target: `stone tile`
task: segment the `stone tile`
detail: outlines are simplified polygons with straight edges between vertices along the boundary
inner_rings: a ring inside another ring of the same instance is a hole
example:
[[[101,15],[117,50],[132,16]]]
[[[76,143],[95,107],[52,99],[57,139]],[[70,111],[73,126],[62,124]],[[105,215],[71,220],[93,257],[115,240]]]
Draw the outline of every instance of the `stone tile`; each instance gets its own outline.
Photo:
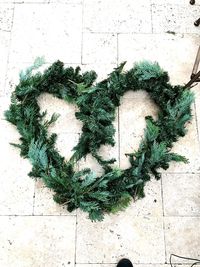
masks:
[[[55,3],[60,4],[60,3],[64,4],[75,3],[79,3],[80,4],[84,1],[82,0],[49,0],[50,2],[48,3]]]
[[[164,212],[166,216],[198,216],[200,213],[200,175],[196,174],[163,174],[162,178],[163,186]]]
[[[9,42],[10,37],[10,33],[6,32],[0,31],[0,62],[1,60],[0,69],[1,76],[0,83],[0,96],[5,94],[5,81],[6,77],[7,65],[9,50],[9,46],[10,40]]]
[[[47,110],[47,114],[46,119],[49,119],[52,115],[54,113],[60,114],[60,116],[57,120],[53,125],[49,127],[49,132],[62,133],[77,133],[81,132],[82,124],[79,120],[77,120],[75,116],[75,111],[76,113],[77,109],[74,104],[70,104],[63,100],[56,98],[49,94],[45,93],[45,94],[40,95],[38,99],[40,107],[41,107],[41,112]]]
[[[49,3],[50,0],[0,0],[0,3],[14,3],[19,4],[34,3],[39,3],[37,4],[42,3]]]
[[[16,4],[11,46],[11,62],[32,62],[37,56],[44,56],[47,62],[52,62],[59,59],[67,63],[76,63],[81,61],[81,45],[82,13],[82,6],[77,4],[61,5],[52,4],[50,5],[41,5],[34,4],[30,5],[17,5]]]
[[[136,217],[130,211],[129,213],[125,211],[120,213],[117,215],[112,215],[106,216],[103,222],[91,222],[87,217],[87,215],[81,213],[78,215],[77,234],[77,244],[76,259],[77,263],[114,263],[123,257],[134,259],[134,263],[155,263],[157,262],[164,263],[164,242],[162,220],[156,217]]]
[[[6,5],[8,4],[1,5],[1,1],[0,3],[0,31],[4,31],[8,32],[11,31],[13,19],[14,6],[10,4]]]
[[[145,98],[123,98],[121,103],[120,110],[120,167],[124,169],[130,167],[130,164],[125,154],[130,153],[138,149],[144,133],[144,129],[146,128],[145,120],[145,116],[150,115],[155,118],[158,111],[158,109],[148,96]],[[182,163],[171,162],[168,171],[161,170],[161,172],[179,172],[183,173],[190,172],[200,172],[200,153],[199,148],[197,128],[195,118],[195,116],[193,116],[192,122],[187,125],[188,132],[185,137],[179,139],[174,145],[172,152],[174,152],[182,155],[189,159],[189,163],[186,164]],[[193,115],[194,113],[194,107],[193,109]],[[135,126],[137,121],[137,127]]]
[[[151,32],[151,21],[150,2],[143,0],[139,1],[135,1],[127,0],[128,1],[116,0],[105,1],[101,0],[87,0],[84,4],[84,31],[95,32],[110,32],[114,33],[119,32],[142,32],[146,33],[147,32]]]
[[[200,8],[199,6],[193,5],[195,6],[187,5],[178,5],[166,3],[162,5],[156,4],[157,5],[152,5],[152,14],[153,32],[155,33],[159,33],[168,31],[172,31],[178,33],[200,33],[200,31],[199,27],[195,27],[194,25],[194,21],[199,18]]]
[[[192,88],[193,93],[194,91],[195,97],[195,111],[197,119],[198,135],[200,134],[200,111],[199,107],[200,103],[200,83],[198,83],[198,85]]]
[[[25,3],[49,3],[49,0],[21,0],[17,1],[19,0],[13,0],[18,3],[18,2]]]
[[[170,254],[174,254],[173,253],[184,256],[198,259],[200,257],[200,253],[199,249],[200,245],[200,231],[198,230],[200,226],[200,218],[190,217],[188,218],[184,217],[165,217],[165,236],[166,246],[167,260],[169,261]],[[175,257],[173,262],[183,262],[183,260],[177,259],[176,260]]]
[[[75,242],[75,225],[76,221],[75,217],[67,216],[53,216],[48,217],[44,216],[28,216],[24,217],[1,217],[0,220],[1,229],[0,234],[1,243],[0,252],[0,265],[6,267],[17,267],[15,266],[26,267],[28,266],[33,267],[40,267],[47,266],[49,267],[74,266]]]
[[[27,63],[23,63],[9,62],[8,64],[8,68],[6,77],[5,88],[5,94],[10,95],[15,89],[16,85],[18,85],[20,80],[19,81],[19,76],[21,71],[25,71],[28,67],[32,66],[34,61]],[[46,63],[41,66],[41,67],[36,70],[33,71],[33,73],[42,72],[51,65]]]
[[[28,160],[22,159],[20,156],[19,150],[8,143],[19,143],[18,139],[19,135],[14,126],[13,126],[1,118],[0,121],[0,131],[1,135],[0,142],[1,151],[0,158],[1,163],[0,168],[1,185],[0,192],[1,196],[0,201],[0,215],[28,215],[32,214],[33,205],[34,185],[34,180],[30,178],[27,174],[31,171],[31,166]]]
[[[45,187],[42,181],[41,180],[37,180],[36,183],[35,188],[35,192],[34,211],[34,215],[67,215],[72,216],[76,214],[76,211],[69,213],[71,212],[68,212],[66,207],[58,204],[53,200],[53,191]]]
[[[9,108],[10,102],[10,97],[6,96],[1,96],[0,99],[0,124],[2,120],[4,124],[4,122],[6,123],[4,115],[4,112]],[[6,125],[10,125],[12,124],[8,124]],[[13,128],[14,130],[14,125]]]
[[[83,47],[82,58],[83,64],[92,63],[101,63],[103,66],[103,63],[117,64],[117,35],[115,34],[106,34],[84,33],[83,36]]]
[[[108,267],[113,266],[114,267],[117,265],[115,263],[111,264],[99,264],[95,263],[97,264],[77,264],[74,266],[79,267]]]
[[[151,0],[151,3],[157,5],[169,4],[174,5],[179,5],[186,6],[188,9],[193,7],[192,4],[191,6],[189,2],[191,1],[185,0],[180,0],[182,1],[178,0]],[[195,6],[200,5],[200,1],[196,0],[198,1],[195,1]]]
[[[127,61],[127,64],[125,65],[125,69],[130,69],[133,65],[133,63],[138,62],[144,60],[157,61],[164,70],[168,71],[172,84],[183,84],[189,81],[193,66],[195,58],[199,44],[199,38],[197,35],[181,34],[139,34],[135,35],[129,34],[119,34],[119,62]],[[171,59],[176,59],[176,63],[175,61]]]
[[[73,148],[77,145],[79,137],[79,134],[73,133],[60,133],[57,138],[56,147],[61,155],[68,161],[70,159],[74,152],[73,153]]]
[[[140,98],[138,93],[135,98],[123,98],[121,102],[120,109],[119,117],[120,125],[120,167],[124,169],[130,166],[128,159],[125,154],[128,153],[132,153],[139,148],[140,143],[144,134],[144,130],[146,127],[145,116],[152,115],[155,119],[157,116],[158,108],[153,102],[147,94],[144,99],[144,97]]]
[[[90,168],[92,172],[93,172],[98,176],[103,174],[104,172],[102,167],[100,166],[95,158],[93,158],[91,154],[89,154],[84,158],[82,158],[79,162],[79,169],[82,170],[86,168]]]
[[[45,187],[44,183],[40,180],[39,179],[36,181],[35,190],[34,212],[34,215],[74,215],[75,213],[76,212],[71,213],[67,212],[67,211],[66,207],[57,204],[53,199],[53,195],[54,195],[53,191]],[[63,134],[58,134],[58,138],[56,144],[56,146],[60,154],[66,158],[66,160],[69,160],[72,155],[73,154],[72,149],[77,143],[78,139],[78,134],[70,134],[67,133]],[[78,170],[78,165],[77,168]]]
[[[98,263],[99,264],[95,263],[97,264],[93,263],[95,264],[76,264],[76,267],[108,267],[112,266],[115,267],[116,265],[116,263],[111,263],[107,264],[109,263],[104,264]],[[134,259],[130,259],[134,265],[134,266],[139,267],[170,267],[169,263],[168,265],[166,264],[138,264],[134,263]],[[188,266],[190,265],[186,266],[184,267],[190,267]]]
[[[147,183],[144,190],[145,192],[145,197],[141,199],[136,200],[136,201],[131,203],[129,207],[126,210],[126,212],[135,216],[151,216],[155,217],[160,218],[163,216],[162,204],[161,189],[161,181],[157,181],[153,177],[152,180]]]

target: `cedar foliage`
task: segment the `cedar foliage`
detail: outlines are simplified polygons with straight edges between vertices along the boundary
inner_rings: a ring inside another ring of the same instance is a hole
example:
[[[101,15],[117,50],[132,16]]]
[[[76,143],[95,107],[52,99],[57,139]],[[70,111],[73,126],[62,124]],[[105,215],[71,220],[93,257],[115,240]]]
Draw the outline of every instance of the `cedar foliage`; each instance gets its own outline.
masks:
[[[168,169],[170,161],[187,162],[186,158],[170,151],[174,142],[186,134],[186,124],[191,118],[191,105],[194,99],[193,94],[182,86],[172,86],[169,82],[168,74],[160,68],[157,62],[153,64],[145,61],[137,64],[127,72],[123,72],[124,62],[102,81],[95,84],[97,74],[93,71],[81,73],[79,67],[75,68],[69,67],[64,69],[64,64],[59,60],[54,63],[42,73],[32,74],[33,70],[41,66],[43,60],[39,58],[35,61],[34,65],[20,74],[20,81],[12,95],[10,108],[5,113],[6,119],[16,126],[21,136],[19,144],[12,144],[20,149],[21,156],[29,159],[32,165],[32,169],[29,175],[43,180],[46,186],[54,191],[54,200],[58,203],[65,205],[70,212],[77,208],[89,213],[89,218],[94,221],[103,219],[104,213],[117,212],[127,207],[132,199],[144,197],[144,187],[153,175],[156,179],[160,179],[159,168]],[[115,130],[112,123],[115,118],[115,110],[120,104],[120,99],[127,90],[135,90],[146,90],[160,109],[156,122],[151,116],[146,117],[146,129],[138,150],[128,155],[131,166],[124,171],[111,166],[115,159],[105,160],[98,153],[100,146],[107,144],[114,146],[114,137]],[[41,113],[37,100],[38,96],[44,92],[49,93],[59,98],[76,104],[79,110],[75,115],[83,123],[82,132],[78,143],[74,148],[74,154],[68,162],[59,154],[55,147],[56,134],[48,135],[48,127],[58,118],[55,113],[49,121],[45,119],[46,112]],[[74,166],[78,160],[90,153],[104,169],[104,175],[96,176],[94,172],[87,168],[80,171],[75,171]]]

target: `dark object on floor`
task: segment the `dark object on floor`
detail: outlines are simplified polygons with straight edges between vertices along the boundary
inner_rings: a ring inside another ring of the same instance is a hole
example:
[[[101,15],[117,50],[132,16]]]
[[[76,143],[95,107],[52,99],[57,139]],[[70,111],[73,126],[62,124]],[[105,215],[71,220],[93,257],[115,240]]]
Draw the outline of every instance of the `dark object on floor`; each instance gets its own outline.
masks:
[[[133,267],[132,262],[128,259],[124,258],[122,259],[118,262],[117,267]]]
[[[195,61],[192,72],[190,81],[185,85],[185,87],[190,88],[194,86],[194,83],[200,82],[200,69],[198,72],[200,61],[200,46],[199,46]]]
[[[199,26],[200,24],[200,18],[198,19],[194,22],[194,24],[195,26]],[[195,0],[190,0],[190,4],[193,5],[195,4]]]
[[[200,18],[198,19],[194,22],[195,27],[196,26],[199,26],[200,24]]]

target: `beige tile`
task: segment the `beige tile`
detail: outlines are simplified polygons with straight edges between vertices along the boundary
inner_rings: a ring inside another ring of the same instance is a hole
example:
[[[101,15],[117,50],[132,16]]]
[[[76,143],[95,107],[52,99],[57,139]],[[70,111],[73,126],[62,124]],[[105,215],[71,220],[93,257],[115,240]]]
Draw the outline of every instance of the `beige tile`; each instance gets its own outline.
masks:
[[[9,42],[10,37],[10,33],[6,32],[0,31],[0,62],[1,60],[0,69],[1,76],[0,83],[0,96],[5,94],[5,81],[6,77],[7,65],[9,50],[9,46],[10,40]]]
[[[8,64],[8,68],[6,77],[5,88],[5,92],[8,96],[9,95],[15,90],[16,85],[18,85],[20,80],[20,76],[19,76],[21,71],[25,72],[24,71],[31,66],[32,66],[34,61],[27,63],[21,63],[11,62],[11,60]],[[44,70],[49,67],[49,64],[43,64],[41,67],[36,70],[33,71],[33,74],[39,72],[43,73]]]
[[[183,217],[166,217],[165,220],[165,237],[166,243],[167,261],[169,261],[169,258],[170,254],[175,254],[182,255],[188,257],[194,258],[198,258],[200,257],[200,253],[199,249],[200,245],[200,230],[199,232],[200,224],[200,218],[190,217],[189,218]],[[174,262],[183,262],[183,260],[178,259],[174,259],[173,263]]]
[[[83,0],[49,0],[51,4],[52,3],[54,3],[61,4],[59,3],[63,4],[76,3],[80,3],[78,4],[82,3]]]
[[[178,5],[166,3],[162,5],[156,4],[157,5],[152,5],[152,13],[153,31],[154,33],[158,33],[170,31],[173,31],[177,33],[195,33],[199,34],[200,32],[200,31],[199,27],[195,27],[194,25],[194,21],[199,18],[199,14],[200,10],[199,6],[193,5],[195,6],[187,5]]]
[[[78,215],[77,236],[77,245],[76,258],[77,263],[114,263],[123,257],[134,259],[134,263],[153,263],[157,262],[164,263],[164,242],[162,220],[156,217],[136,217],[130,212],[122,212],[117,215],[112,215],[106,216],[103,222],[91,222],[87,217],[87,215],[81,213]]]
[[[197,120],[198,134],[200,138],[200,107],[199,109],[200,105],[200,83],[198,83],[198,85],[192,88],[193,93],[194,91],[195,97],[195,109]]]
[[[11,142],[15,143],[19,143],[18,141],[19,135],[15,127],[10,124],[4,120],[0,119],[0,148],[1,146],[0,161],[1,161],[0,168],[1,185],[0,192],[1,197],[0,200],[0,215],[25,215],[32,214],[33,206],[34,184],[34,180],[30,178],[27,174],[31,171],[31,166],[28,160],[22,159],[20,156],[19,150],[10,145]]]
[[[52,96],[52,95],[46,93],[39,96],[38,100],[41,110],[41,112],[47,110],[47,114],[46,119],[49,119],[52,115],[54,113],[60,114],[60,116],[57,120],[53,125],[49,127],[49,132],[62,133],[77,133],[81,132],[82,124],[79,120],[77,120],[75,116],[75,111],[76,113],[77,109],[74,104],[70,104],[65,101]]]
[[[195,58],[199,44],[199,39],[198,35],[180,34],[172,35],[174,34],[139,34],[135,35],[129,34],[120,34],[118,38],[119,38],[119,62],[127,61],[127,64],[125,65],[125,69],[131,68],[135,62],[138,62],[144,60],[149,60],[154,62],[158,62],[161,67],[168,72],[170,77],[170,81],[174,84],[183,84],[189,81],[193,66]],[[175,63],[173,59],[176,59]]]
[[[21,3],[49,3],[49,0],[21,0],[19,2],[21,1]],[[18,0],[15,0],[15,2],[18,2]]]
[[[0,220],[1,229],[0,234],[1,243],[0,252],[0,265],[6,267],[40,267],[47,266],[49,267],[74,266],[75,244],[75,224],[76,220],[75,217],[65,216],[58,217],[58,216],[28,216],[24,217],[1,217]]]
[[[157,181],[153,177],[152,180],[148,182],[145,186],[144,193],[145,191],[145,197],[141,199],[136,200],[136,201],[131,203],[131,205],[127,208],[126,212],[136,216],[151,216],[159,218],[160,217],[161,218],[163,214],[162,206],[161,187],[161,181]]]
[[[92,156],[91,154],[88,154],[86,157],[81,159],[78,164],[79,164],[79,170],[82,170],[86,168],[90,168],[92,172],[96,174],[98,176],[103,174],[104,172],[102,167],[98,164],[97,160],[93,157]]]
[[[68,161],[70,159],[74,152],[73,149],[77,144],[78,143],[79,135],[74,133],[60,133],[62,134],[58,134],[56,143],[56,147],[61,155]]]
[[[164,210],[165,215],[170,216],[178,216],[176,215],[185,216],[198,216],[200,213],[200,175],[196,174],[166,174],[162,176],[163,188]]]
[[[39,3],[37,4],[42,3],[47,3],[50,1],[48,0],[0,0],[0,3],[14,3],[19,4],[34,3]]]
[[[141,89],[142,90],[138,90],[136,91],[130,90],[126,91],[122,98],[121,99],[121,103],[122,102],[124,101],[122,99],[127,99],[125,98],[132,99],[130,98],[139,99],[139,98],[142,99],[144,101],[148,100],[146,101],[148,101],[149,98],[150,100],[149,95],[146,91]],[[150,101],[151,103],[151,100]]]
[[[116,263],[111,263],[107,264],[109,263],[104,264],[98,263],[99,264],[95,263],[97,264],[76,264],[76,267],[109,267],[111,266],[116,267]],[[134,259],[130,259],[131,261],[134,265],[134,266],[139,267],[170,267],[169,265],[165,264],[135,264]],[[190,265],[186,266],[184,267],[190,267],[188,266]]]
[[[0,96],[0,123],[5,120],[4,112],[9,108],[10,102],[10,97],[6,96]]]
[[[13,19],[14,6],[11,4],[7,4],[1,5],[1,1],[0,4],[0,31],[5,31],[7,32],[11,31]]]
[[[32,5],[17,5],[16,4],[11,46],[11,61],[16,62],[32,62],[37,56],[44,56],[47,62],[52,62],[58,59],[67,63],[76,63],[81,61],[81,44],[82,6],[77,4],[61,5],[52,4],[48,5],[30,4]]]
[[[83,36],[83,54],[82,58],[83,64],[92,63],[101,63],[103,69],[104,64],[108,64],[108,63],[112,64],[116,64],[117,62],[117,35],[115,34],[105,34],[97,33],[99,34],[91,33],[84,33]]]
[[[71,212],[68,212],[66,207],[58,204],[53,200],[53,195],[54,195],[53,191],[45,187],[43,182],[41,180],[37,180],[36,183],[35,188],[35,192],[34,211],[34,215],[65,215],[74,216],[76,213],[76,211],[69,213]]]
[[[132,153],[137,150],[144,134],[144,130],[146,127],[145,116],[152,115],[155,119],[157,116],[158,108],[152,101],[149,96],[146,96],[141,98],[136,95],[136,98],[126,98],[124,97],[121,101],[119,119],[120,117],[120,167],[124,169],[130,166],[128,159],[125,154],[128,153]]]
[[[130,162],[129,164],[128,158],[125,154],[133,152],[137,150],[144,134],[144,130],[146,126],[145,121],[145,116],[150,115],[156,118],[157,111],[158,109],[149,97],[141,98],[137,98],[131,97],[129,98],[123,98],[121,103],[120,110],[120,167],[124,169],[130,167]],[[182,163],[171,162],[169,169],[165,171],[161,170],[163,172],[179,172],[183,173],[190,172],[200,172],[200,155],[198,137],[196,121],[195,122],[194,106],[193,108],[193,118],[191,123],[187,125],[188,131],[185,137],[179,139],[174,145],[171,151],[182,155],[186,157],[190,162],[186,164]]]
[[[192,5],[189,4],[190,1],[186,0],[180,0],[182,1],[178,0],[151,0],[152,5],[153,4],[162,5],[168,4],[179,5],[185,6],[186,5],[188,9],[193,7],[192,6]],[[197,0],[195,3],[195,5],[199,5],[200,4],[199,0]]]
[[[84,31],[95,32],[151,32],[151,23],[150,6],[150,2],[144,0],[138,1],[134,1],[129,0],[125,1],[121,0],[111,0],[107,1],[99,0],[86,0],[84,6],[84,22],[83,20]]]
[[[114,267],[117,265],[115,263],[111,264],[99,264],[95,263],[97,264],[77,264],[74,266],[79,267],[108,267],[113,266]]]

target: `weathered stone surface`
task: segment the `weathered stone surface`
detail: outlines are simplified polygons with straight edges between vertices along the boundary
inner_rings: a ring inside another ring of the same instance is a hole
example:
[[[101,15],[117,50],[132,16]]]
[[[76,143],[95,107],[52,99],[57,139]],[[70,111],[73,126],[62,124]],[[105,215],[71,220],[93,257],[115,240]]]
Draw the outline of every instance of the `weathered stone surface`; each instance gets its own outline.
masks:
[[[0,237],[1,241],[0,254],[0,265],[6,267],[14,267],[18,266],[23,267],[41,267],[45,266],[52,267],[56,267],[67,266],[72,267],[74,266],[75,244],[75,228],[76,218],[71,216],[20,216],[16,217],[0,217]]]
[[[166,216],[198,216],[200,213],[200,174],[184,174],[178,173],[180,174],[163,174],[162,177],[163,192],[164,204],[164,212]]]
[[[99,222],[93,223],[86,218],[85,214],[79,213],[78,215],[77,236],[77,240],[76,263],[114,263],[124,257],[134,259],[134,262],[139,263],[146,263],[150,262],[153,263],[157,262],[164,263],[164,242],[162,218],[141,216],[138,217],[132,214],[129,209],[129,212],[122,212],[117,215],[112,215],[106,216],[103,222]]]
[[[17,5],[15,8],[15,12],[12,36],[11,51],[11,56],[10,54],[11,61],[18,62],[32,62],[37,56],[44,56],[47,62],[52,62],[59,59],[67,63],[80,63],[81,59],[81,40],[82,6],[78,4],[58,5],[54,4],[48,5],[30,4],[32,5]]]

